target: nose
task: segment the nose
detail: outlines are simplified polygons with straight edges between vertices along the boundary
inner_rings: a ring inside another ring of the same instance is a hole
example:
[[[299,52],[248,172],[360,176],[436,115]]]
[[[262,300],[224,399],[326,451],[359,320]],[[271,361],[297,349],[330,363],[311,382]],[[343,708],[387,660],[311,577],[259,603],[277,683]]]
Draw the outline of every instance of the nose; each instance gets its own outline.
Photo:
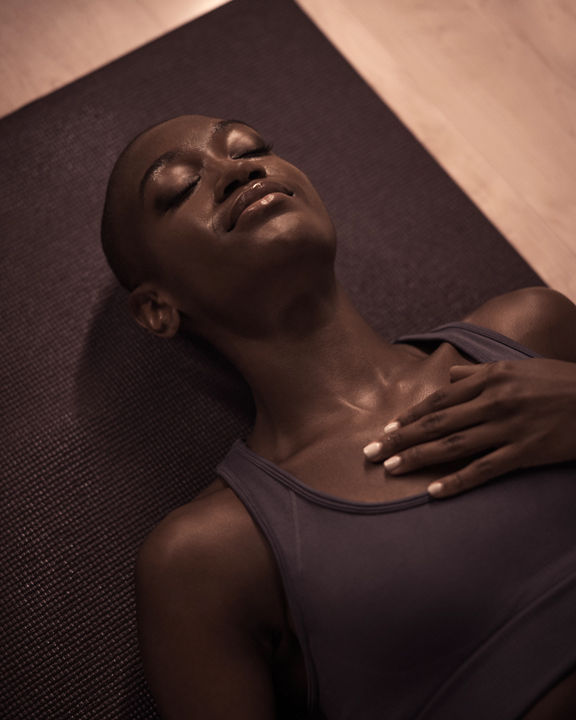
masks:
[[[215,199],[217,203],[222,203],[238,188],[253,180],[261,179],[267,176],[265,168],[258,162],[256,158],[248,160],[248,159],[235,160],[231,158],[226,160],[224,164],[219,169],[219,176],[215,188]]]

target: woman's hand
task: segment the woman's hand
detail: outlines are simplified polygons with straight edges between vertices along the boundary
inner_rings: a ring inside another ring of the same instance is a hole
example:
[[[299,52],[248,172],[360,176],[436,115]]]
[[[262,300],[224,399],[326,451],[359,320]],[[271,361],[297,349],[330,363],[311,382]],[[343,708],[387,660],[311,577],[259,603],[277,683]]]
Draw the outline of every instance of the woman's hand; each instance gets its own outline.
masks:
[[[427,490],[436,497],[447,497],[481,484],[495,477],[520,468],[576,460],[576,363],[550,359],[527,359],[475,365],[453,366],[450,370],[450,383],[400,415],[384,428],[384,438],[365,447],[365,457],[374,462],[385,460],[384,465],[389,474],[397,475],[448,462],[470,460],[461,469],[431,484]]]

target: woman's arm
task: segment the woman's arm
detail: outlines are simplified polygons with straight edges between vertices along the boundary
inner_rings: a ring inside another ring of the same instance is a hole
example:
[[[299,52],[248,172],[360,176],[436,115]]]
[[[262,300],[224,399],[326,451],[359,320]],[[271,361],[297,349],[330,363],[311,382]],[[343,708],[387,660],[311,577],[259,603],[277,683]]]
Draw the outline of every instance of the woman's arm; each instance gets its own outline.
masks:
[[[530,288],[491,300],[465,319],[512,337],[548,358],[498,362],[468,366],[454,366],[450,371],[450,383],[393,420],[382,440],[382,451],[371,460],[378,462],[391,457],[401,457],[401,463],[387,472],[396,475],[450,461],[472,460],[460,470],[431,485],[429,491],[437,497],[446,497],[481,484],[495,477],[520,468],[576,460],[576,306],[559,293],[545,288]]]
[[[254,584],[259,582],[254,565],[247,556],[243,520],[239,523],[229,508],[218,507],[212,502],[188,506],[170,515],[150,535],[140,551],[137,564],[137,595],[139,638],[147,677],[162,717],[166,720],[228,720],[232,718],[251,720],[271,720],[275,717],[273,688],[270,676],[269,652],[263,639],[262,626],[264,622]]]

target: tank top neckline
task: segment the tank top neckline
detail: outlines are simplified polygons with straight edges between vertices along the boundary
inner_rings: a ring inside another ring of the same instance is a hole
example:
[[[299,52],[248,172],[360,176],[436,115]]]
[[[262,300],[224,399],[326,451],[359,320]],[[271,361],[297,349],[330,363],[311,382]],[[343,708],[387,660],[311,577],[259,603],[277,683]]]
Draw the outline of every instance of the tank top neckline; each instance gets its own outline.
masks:
[[[504,346],[521,356],[532,358],[540,358],[544,356],[513,339],[494,330],[466,321],[452,321],[433,328],[427,331],[404,334],[391,342],[394,344],[409,344],[423,340],[428,340],[442,342],[447,342],[460,350],[457,343],[453,342],[454,338],[450,337],[450,333],[443,338],[443,331],[460,330],[473,336],[479,336],[486,339],[495,341],[497,345]],[[476,358],[471,358],[477,363],[483,361]]]
[[[397,511],[436,501],[429,493],[421,493],[390,501],[368,502],[356,501],[336,496],[313,488],[299,480],[298,478],[248,447],[244,440],[238,439],[234,443],[230,451],[231,456],[238,453],[251,463],[259,468],[286,487],[308,500],[331,509],[366,514],[371,514]]]
[[[437,500],[427,492],[410,495],[393,501],[364,502],[347,499],[315,489],[304,483],[296,477],[273,462],[249,448],[244,440],[238,438],[221,464],[223,469],[234,465],[234,458],[238,456],[261,470],[300,496],[314,503],[331,509],[362,514],[372,514],[394,512],[437,502]],[[497,345],[505,346],[522,357],[540,357],[537,353],[512,339],[493,330],[464,321],[457,321],[438,326],[425,333],[403,335],[392,342],[410,344],[421,339],[436,340],[452,344],[457,350],[462,350],[449,331],[458,330],[495,341]],[[445,503],[458,498],[458,495],[453,498],[446,498],[441,502]],[[481,362],[479,359],[469,355],[474,362]],[[441,334],[448,330],[444,338]]]

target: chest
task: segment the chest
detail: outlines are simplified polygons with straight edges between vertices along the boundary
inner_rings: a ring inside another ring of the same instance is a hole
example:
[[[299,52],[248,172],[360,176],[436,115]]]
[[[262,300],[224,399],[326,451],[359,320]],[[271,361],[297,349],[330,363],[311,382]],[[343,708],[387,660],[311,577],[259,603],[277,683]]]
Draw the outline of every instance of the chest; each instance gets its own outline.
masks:
[[[385,405],[370,413],[352,413],[339,424],[333,423],[329,417],[326,421],[326,432],[320,432],[317,441],[309,444],[289,460],[278,463],[280,467],[306,485],[318,491],[356,502],[384,502],[397,500],[424,493],[431,482],[463,466],[465,462],[440,464],[417,471],[400,475],[389,475],[382,464],[366,461],[362,449],[374,440],[383,440],[383,428],[396,416],[449,382],[449,369],[454,363],[464,364],[469,362],[450,344],[444,343],[430,356],[418,378],[391,391]],[[266,455],[266,448],[255,448]]]
[[[527,617],[533,632],[540,633],[531,611],[576,572],[576,527],[572,513],[576,502],[575,467],[526,471],[495,481],[476,490],[440,502],[425,498],[390,504],[385,501],[373,509],[352,507],[319,494],[311,498],[302,488],[274,482],[268,472],[251,474],[253,492],[261,480],[266,533],[280,569],[289,612],[277,658],[283,680],[292,686],[285,693],[302,701],[306,664],[314,668],[321,707],[333,710],[333,716],[372,717],[359,707],[350,708],[351,714],[339,714],[343,703],[377,697],[383,704],[411,702],[405,716],[412,712],[481,647],[494,648],[493,640],[511,636],[500,628],[515,628],[513,639],[525,637],[520,620]],[[347,460],[342,454],[327,475],[328,491],[338,489],[330,479]],[[569,611],[573,614],[576,586],[569,597]],[[359,502],[379,502],[370,497]],[[493,667],[488,656],[484,667]],[[362,484],[364,475],[354,476]]]
[[[573,471],[544,478],[541,473],[520,474],[449,500],[428,502],[373,514],[336,512],[327,507],[321,512],[307,504],[297,504],[289,540],[284,545],[293,573],[292,592],[304,612],[308,646],[315,662],[323,707],[329,707],[333,697],[338,707],[352,697],[394,698],[395,703],[409,702],[419,687],[420,703],[471,657],[486,651],[485,666],[489,668],[494,647],[513,632],[524,638],[522,626],[526,608],[540,607],[541,599],[575,573],[576,532],[570,507],[576,499]],[[343,678],[356,689],[337,697]],[[536,628],[533,616],[528,625]]]
[[[344,434],[338,437],[333,436],[326,442],[314,447],[309,448],[296,459],[283,464],[283,469],[301,482],[317,491],[355,502],[374,503],[394,501],[424,493],[430,483],[461,466],[462,463],[443,464],[418,471],[395,476],[387,473],[382,463],[373,463],[366,460],[363,454],[363,447],[375,438],[374,430],[366,428]]]

